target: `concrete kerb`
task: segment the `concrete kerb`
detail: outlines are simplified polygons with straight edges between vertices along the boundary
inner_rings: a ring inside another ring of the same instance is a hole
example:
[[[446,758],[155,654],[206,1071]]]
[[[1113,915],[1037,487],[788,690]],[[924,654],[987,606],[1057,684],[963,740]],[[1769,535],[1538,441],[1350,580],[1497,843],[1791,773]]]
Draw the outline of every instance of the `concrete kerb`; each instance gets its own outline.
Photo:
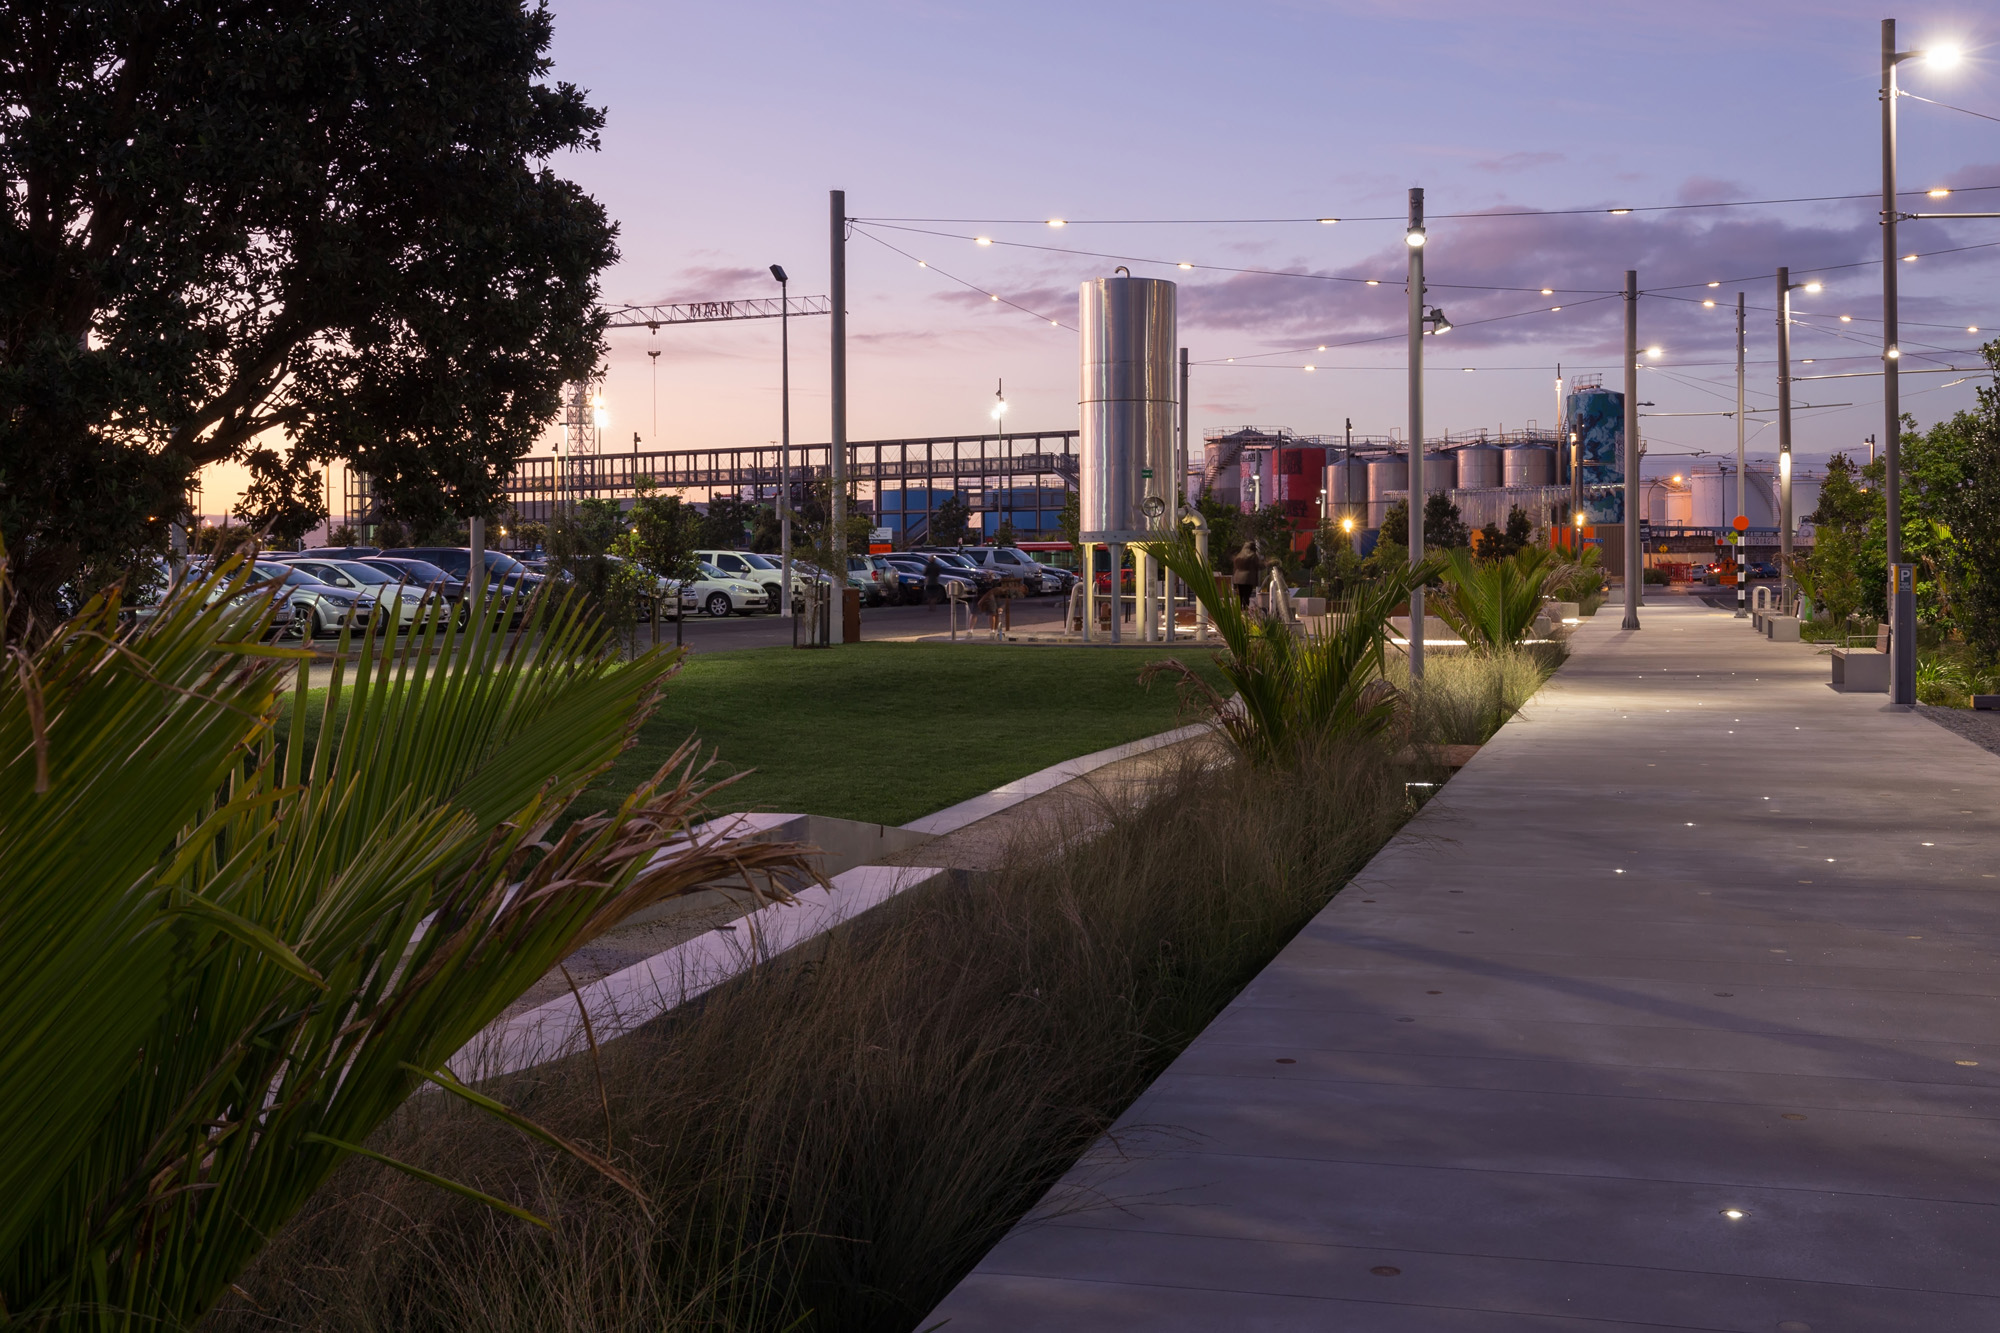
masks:
[[[874,864],[880,858],[920,848],[923,843],[1009,809],[1095,770],[1202,734],[1208,729],[1199,723],[1064,761],[900,827],[798,814],[735,813],[718,817],[693,831],[697,840],[720,836],[807,841],[819,848],[823,884],[794,888],[794,902],[768,904],[574,990],[496,1021],[454,1057],[450,1066],[461,1079],[488,1078],[532,1068],[576,1052],[588,1040],[604,1043],[626,1034],[761,963],[765,963],[906,892],[939,882],[950,873],[940,867]],[[631,925],[671,914],[678,904],[671,902],[634,917]]]

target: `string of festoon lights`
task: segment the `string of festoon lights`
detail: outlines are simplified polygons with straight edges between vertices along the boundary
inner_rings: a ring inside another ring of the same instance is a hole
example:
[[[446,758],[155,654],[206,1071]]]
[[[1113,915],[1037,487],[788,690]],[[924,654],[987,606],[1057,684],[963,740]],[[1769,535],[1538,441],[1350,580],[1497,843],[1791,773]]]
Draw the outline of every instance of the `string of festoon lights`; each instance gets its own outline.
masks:
[[[1193,259],[1169,259],[1006,240],[994,236],[936,231],[910,224],[921,222],[953,223],[982,221],[975,219],[848,219],[850,229],[921,268],[1031,318],[1045,327],[1075,332],[1074,327],[1005,294],[946,270],[877,234],[875,227],[967,243],[980,248],[1001,247],[1171,269],[1391,288],[1398,292],[1406,283],[1397,278],[1374,278],[1210,263]],[[1530,292],[1564,301],[1462,322],[1455,327],[1467,327],[1562,312],[1622,296],[1622,291],[1598,288],[1528,287],[1510,285],[1431,282],[1427,288],[1473,292]],[[1638,205],[1630,208],[1586,208],[1437,214],[1433,217],[1473,220],[1488,218],[1562,217],[1598,213],[1610,215],[1868,199],[1876,195],[1830,195],[1781,199],[1717,201],[1703,204]],[[1207,366],[1237,365],[1318,373],[1323,367],[1316,361],[1274,366],[1269,358],[1295,357],[1328,350],[1401,340],[1407,334],[1400,331],[1340,341],[1206,359],[1198,363]],[[1244,219],[998,219],[1059,228],[1074,224],[1153,223],[1228,225],[1267,222],[1403,221],[1385,216],[1378,218]],[[1644,288],[1640,294],[1717,308],[1715,297],[1675,297],[1674,292],[1772,280],[1773,273]],[[1956,356],[1968,354],[1966,350],[1906,341],[1902,344],[1913,358],[1936,361],[1924,351]],[[1903,262],[2000,246],[1998,241],[1905,254]],[[1991,185],[1905,191],[1933,199],[1953,194],[2000,189]],[[1884,261],[1875,259],[1796,271],[1802,275],[1878,266]],[[1904,320],[1903,328],[1961,328],[1977,334],[1978,325],[1951,325]],[[1809,322],[1814,316],[1795,311],[1794,323],[1839,337],[1841,331]],[[1843,313],[1836,317],[1841,324],[1881,322]],[[1447,323],[1427,336],[1449,332],[1454,325]],[[1466,366],[1467,374],[1481,367]]]

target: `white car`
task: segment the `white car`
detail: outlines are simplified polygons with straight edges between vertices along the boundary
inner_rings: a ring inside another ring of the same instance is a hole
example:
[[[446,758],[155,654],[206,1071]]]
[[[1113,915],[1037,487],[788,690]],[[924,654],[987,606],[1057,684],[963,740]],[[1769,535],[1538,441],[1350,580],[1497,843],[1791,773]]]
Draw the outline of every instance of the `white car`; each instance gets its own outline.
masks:
[[[279,562],[306,575],[323,587],[335,589],[372,608],[374,613],[368,618],[379,630],[390,621],[407,630],[423,612],[430,597],[424,585],[391,576],[378,568],[350,560],[294,558]],[[338,631],[340,613],[329,607],[323,612],[315,608],[312,630],[316,635]]]
[[[766,610],[769,605],[769,596],[763,584],[727,574],[715,565],[703,559],[700,577],[688,581],[680,588],[682,613],[698,610],[718,619],[732,614],[749,615]]]
[[[696,558],[707,565],[712,565],[726,578],[759,584],[765,590],[767,609],[776,610],[781,602],[781,563],[779,557],[740,550],[700,550],[695,552]],[[795,561],[794,579],[799,577]]]

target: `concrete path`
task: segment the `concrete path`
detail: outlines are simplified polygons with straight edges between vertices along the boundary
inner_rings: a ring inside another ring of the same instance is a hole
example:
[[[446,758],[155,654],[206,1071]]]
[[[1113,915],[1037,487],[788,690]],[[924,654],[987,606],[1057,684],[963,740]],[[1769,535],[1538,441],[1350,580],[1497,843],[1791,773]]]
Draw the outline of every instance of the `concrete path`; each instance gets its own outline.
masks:
[[[2000,757],[1874,696],[1833,694],[1825,661],[1806,646],[1763,642],[1726,614],[1677,597],[1646,611],[1642,633],[1623,635],[1611,606],[1580,631],[1571,663],[1185,1052],[1081,1165],[919,1326],[974,1330],[1339,1330],[1343,1333],[1552,1333],[1556,1330],[1685,1329],[1802,1333],[2000,1329]]]

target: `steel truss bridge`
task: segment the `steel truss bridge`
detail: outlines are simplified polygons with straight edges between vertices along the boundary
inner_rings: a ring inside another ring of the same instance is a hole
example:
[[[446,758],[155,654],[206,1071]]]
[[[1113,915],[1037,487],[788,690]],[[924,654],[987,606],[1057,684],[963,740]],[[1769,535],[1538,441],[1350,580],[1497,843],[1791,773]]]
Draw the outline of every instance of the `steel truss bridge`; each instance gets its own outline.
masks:
[[[848,475],[861,499],[873,499],[879,516],[883,491],[925,491],[925,516],[951,491],[962,495],[974,510],[1018,514],[1020,527],[1053,528],[1063,500],[1055,498],[1077,487],[1077,430],[848,442]],[[780,449],[776,445],[526,457],[517,462],[503,485],[516,522],[546,522],[559,504],[587,498],[632,498],[634,478],[648,477],[657,490],[706,492],[690,500],[728,495],[775,500],[781,489]],[[792,485],[797,490],[831,475],[831,445],[822,443],[791,446]],[[348,471],[342,520],[360,530],[374,523],[374,506],[367,476]]]

